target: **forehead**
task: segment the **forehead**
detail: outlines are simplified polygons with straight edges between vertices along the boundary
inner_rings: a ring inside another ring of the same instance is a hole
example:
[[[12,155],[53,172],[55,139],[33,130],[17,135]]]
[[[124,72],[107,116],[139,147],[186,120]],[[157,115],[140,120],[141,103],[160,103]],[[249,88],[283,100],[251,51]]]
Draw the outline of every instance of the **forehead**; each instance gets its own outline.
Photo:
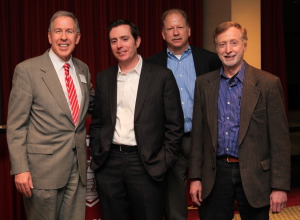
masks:
[[[173,12],[171,13],[166,16],[164,21],[165,25],[170,25],[174,23],[181,23],[185,24],[186,23],[184,18],[180,13],[176,12]]]
[[[235,39],[238,40],[242,39],[242,34],[241,30],[240,30],[235,27],[230,27],[229,29],[223,32],[216,37],[217,42],[218,41],[229,40]]]
[[[130,26],[128,25],[119,25],[121,26],[113,27],[111,30],[109,34],[111,40],[112,37],[113,38],[118,38],[124,36],[132,36]]]
[[[55,18],[53,22],[53,27],[61,27],[66,26],[71,27],[69,26],[74,27],[75,27],[75,23],[73,19],[70,17],[65,16],[62,16]]]

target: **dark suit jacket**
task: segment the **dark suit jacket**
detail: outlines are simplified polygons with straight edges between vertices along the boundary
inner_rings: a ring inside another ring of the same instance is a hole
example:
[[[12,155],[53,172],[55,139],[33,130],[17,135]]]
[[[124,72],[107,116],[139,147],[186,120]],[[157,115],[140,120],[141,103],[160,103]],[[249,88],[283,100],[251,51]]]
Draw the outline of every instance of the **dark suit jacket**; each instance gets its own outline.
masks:
[[[221,63],[216,53],[211,52],[204,49],[191,46],[194,63],[195,67],[196,75],[198,76],[208,72],[210,72],[217,69],[221,67]],[[167,51],[166,49],[151,57],[146,59],[146,61],[152,63],[167,67],[167,60],[168,58]]]
[[[30,171],[32,176],[34,187],[38,189],[55,189],[62,188],[68,181],[73,162],[74,154],[73,147],[77,149],[78,168],[83,185],[87,182],[86,173],[86,137],[85,118],[89,104],[93,100],[94,91],[91,86],[90,81],[90,73],[87,65],[76,58],[72,58],[81,90],[82,94],[82,101],[80,107],[79,121],[77,127],[74,126],[70,109],[57,74],[50,59],[48,50],[43,55],[29,59],[21,63],[16,66],[13,81],[13,87],[10,96],[8,112],[7,131],[7,140],[9,149],[11,165],[11,174],[18,174],[23,172]],[[84,83],[80,78],[85,78]]]
[[[161,182],[168,167],[172,166],[177,158],[177,155],[183,134],[183,115],[180,102],[179,91],[174,77],[171,71],[165,68],[149,63],[143,62],[139,83],[136,102],[134,120],[134,127],[136,139],[141,160],[145,168],[152,178]],[[91,140],[90,146],[91,146],[92,157],[91,168],[96,169],[100,168],[105,161],[108,155],[115,128],[116,121],[117,97],[117,77],[118,67],[114,66],[98,74],[97,79],[97,85],[95,101],[95,109],[90,130]]]
[[[285,114],[283,94],[280,80],[278,77],[245,64],[245,75],[243,85],[240,119],[240,129],[238,139],[238,143],[241,179],[247,199],[253,207],[261,207],[269,205],[270,201],[270,193],[272,189],[290,190],[290,144],[287,119]],[[202,179],[202,198],[205,199],[210,193],[214,185],[216,170],[216,159],[217,137],[218,94],[220,78],[220,70],[215,71],[199,77],[196,81],[191,152],[189,178]]]

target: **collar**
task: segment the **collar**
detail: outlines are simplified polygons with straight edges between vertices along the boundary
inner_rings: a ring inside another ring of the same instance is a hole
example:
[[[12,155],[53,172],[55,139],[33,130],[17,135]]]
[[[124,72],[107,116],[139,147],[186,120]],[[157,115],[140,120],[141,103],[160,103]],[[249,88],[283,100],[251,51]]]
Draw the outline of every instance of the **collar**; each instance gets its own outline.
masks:
[[[50,47],[49,54],[50,58],[56,70],[60,70],[62,67],[63,69],[63,67],[65,63],[69,63],[70,64],[70,68],[73,68],[72,56],[71,57],[67,62],[66,62],[56,55]]]
[[[130,73],[134,72],[138,74],[139,76],[141,73],[142,65],[143,61],[142,57],[138,54],[139,62],[138,61],[137,65],[131,70],[127,72]],[[119,65],[118,66],[118,75],[121,74],[122,74],[122,72]]]
[[[243,83],[245,72],[245,62],[243,61],[241,68],[235,75],[235,76],[239,81]],[[225,75],[224,71],[224,68],[222,67],[220,71],[220,74],[221,78],[230,79]]]

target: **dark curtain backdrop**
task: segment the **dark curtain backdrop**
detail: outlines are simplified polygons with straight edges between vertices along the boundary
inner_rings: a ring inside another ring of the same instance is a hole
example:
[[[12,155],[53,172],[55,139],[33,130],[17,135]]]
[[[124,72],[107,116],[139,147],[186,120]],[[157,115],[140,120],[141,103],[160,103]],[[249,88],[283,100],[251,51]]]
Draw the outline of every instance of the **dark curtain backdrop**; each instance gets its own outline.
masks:
[[[160,17],[163,11],[175,7],[185,10],[189,16],[192,33],[190,40],[191,44],[202,47],[202,0],[86,0],[53,0],[49,1],[39,0],[0,0],[0,7],[0,55],[0,74],[1,114],[2,122],[6,124],[7,114],[7,107],[14,67],[20,62],[28,58],[40,55],[46,51],[49,47],[47,36],[47,31],[51,15],[58,10],[65,10],[72,11],[79,19],[81,30],[81,39],[73,55],[89,64],[93,85],[95,81],[96,73],[116,63],[110,52],[107,37],[107,25],[114,19],[123,18],[131,20],[139,26],[141,33],[142,41],[140,49],[140,53],[143,57],[147,57],[159,51],[165,47],[161,34]],[[262,68],[280,77],[283,85],[286,99],[286,79],[285,56],[283,37],[282,0],[261,0],[262,52]],[[0,134],[0,220],[22,220],[26,219],[20,195],[15,189],[13,180],[9,173],[9,162],[6,139],[4,134]]]
[[[71,11],[78,17],[81,30],[81,39],[79,45],[75,48],[74,56],[88,64],[92,77],[92,82],[94,85],[96,73],[116,63],[110,51],[107,36],[107,27],[110,22],[116,19],[123,18],[133,21],[140,29],[142,42],[138,52],[145,58],[162,50],[165,46],[161,36],[161,28],[160,15],[167,9],[176,7],[185,10],[189,16],[190,24],[192,28],[192,35],[190,39],[191,44],[202,47],[202,0],[53,0],[49,1],[39,0],[1,0],[0,3],[0,43],[1,50],[0,55],[0,77],[1,109],[2,122],[6,124],[7,116],[7,108],[13,73],[16,64],[24,60],[44,53],[49,47],[47,32],[50,18],[57,10],[66,10]],[[1,133],[0,145],[0,220],[25,220],[25,215],[20,195],[15,189],[13,180],[9,173],[9,162],[6,139],[4,134]]]
[[[281,79],[285,99],[286,113],[288,112],[287,81],[286,59],[285,52],[284,37],[283,0],[261,0],[261,54],[262,59],[261,61],[262,69],[271,73],[277,76]]]

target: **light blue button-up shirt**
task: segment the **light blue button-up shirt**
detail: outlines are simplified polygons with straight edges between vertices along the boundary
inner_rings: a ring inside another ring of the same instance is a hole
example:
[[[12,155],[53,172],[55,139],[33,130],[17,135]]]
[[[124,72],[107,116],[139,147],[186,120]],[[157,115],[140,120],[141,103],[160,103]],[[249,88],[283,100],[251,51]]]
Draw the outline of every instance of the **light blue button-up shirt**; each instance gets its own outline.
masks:
[[[181,102],[182,108],[184,115],[184,132],[190,132],[192,128],[192,116],[193,112],[194,92],[195,86],[196,74],[192,52],[190,45],[187,50],[183,52],[181,56],[176,55],[168,49],[167,50],[168,57],[167,66],[170,70],[171,69],[175,77],[180,93]]]

